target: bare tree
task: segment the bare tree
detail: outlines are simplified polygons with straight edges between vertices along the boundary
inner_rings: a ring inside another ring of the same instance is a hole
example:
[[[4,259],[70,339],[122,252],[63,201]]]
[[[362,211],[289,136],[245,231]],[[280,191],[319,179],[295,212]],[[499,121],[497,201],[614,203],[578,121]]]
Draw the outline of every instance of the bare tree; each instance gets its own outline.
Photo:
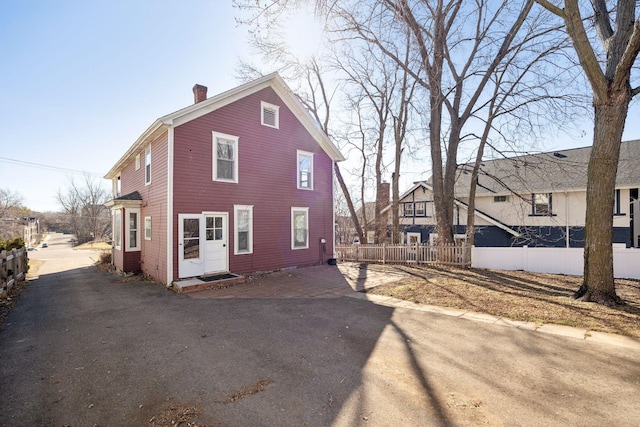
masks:
[[[23,209],[24,198],[21,194],[15,191],[8,189],[0,188],[0,218],[4,218],[8,216],[15,216],[17,211]]]
[[[83,183],[77,183],[71,178],[66,191],[59,190],[57,194],[57,199],[67,217],[69,224],[79,243],[83,243],[91,240],[103,238],[110,228],[111,219],[108,208],[103,205],[108,201],[110,195],[107,189],[98,181],[85,174]]]
[[[621,143],[630,100],[640,93],[640,85],[636,76],[636,87],[632,87],[632,70],[637,61],[640,50],[640,19],[637,15],[637,0],[619,0],[614,4],[605,0],[591,0],[592,18],[584,20],[577,0],[564,0],[559,6],[547,0],[535,0],[542,6],[561,18],[564,22],[567,33],[571,39],[581,65],[593,91],[593,106],[595,114],[593,145],[587,172],[587,197],[585,227],[584,269],[583,282],[574,297],[607,305],[618,304],[622,302],[616,293],[613,272],[613,224],[615,183]],[[596,36],[589,30],[588,23],[593,23]]]
[[[19,219],[26,213],[30,211],[23,205],[24,198],[19,192],[8,189],[0,188],[0,240],[11,239],[19,237],[22,237],[22,223]]]

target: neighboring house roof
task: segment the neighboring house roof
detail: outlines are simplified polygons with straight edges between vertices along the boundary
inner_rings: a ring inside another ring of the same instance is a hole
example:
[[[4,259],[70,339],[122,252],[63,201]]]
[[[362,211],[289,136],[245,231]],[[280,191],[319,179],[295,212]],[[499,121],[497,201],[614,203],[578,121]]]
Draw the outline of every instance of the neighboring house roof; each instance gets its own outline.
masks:
[[[172,113],[159,118],[143,133],[105,176],[108,180],[114,178],[127,163],[145,146],[153,141],[170,127],[175,127],[195,119],[268,87],[273,89],[305,128],[313,137],[332,160],[342,162],[345,158],[324,132],[320,128],[300,101],[293,93],[278,73],[273,73],[242,85]]]
[[[474,208],[474,215],[487,221],[517,237],[521,235],[520,234],[508,226],[496,219]],[[430,191],[434,190],[431,184],[424,181],[417,182],[408,190],[399,197],[399,200],[402,200],[413,192],[419,188],[422,188]],[[467,204],[458,200],[459,199],[454,199],[454,204],[461,207],[466,210],[468,210]],[[381,212],[384,213],[392,208],[392,204],[388,204]]]
[[[591,152],[591,147],[580,148],[533,154],[501,159],[483,161],[480,168],[476,195],[503,194],[513,193],[520,194],[542,192],[551,192],[561,190],[573,191],[586,189],[587,179],[587,168]],[[640,185],[640,168],[636,167],[640,156],[640,140],[621,142],[616,184],[616,188],[633,187]],[[466,164],[458,167],[458,173],[455,190],[457,197],[468,197],[473,164]]]

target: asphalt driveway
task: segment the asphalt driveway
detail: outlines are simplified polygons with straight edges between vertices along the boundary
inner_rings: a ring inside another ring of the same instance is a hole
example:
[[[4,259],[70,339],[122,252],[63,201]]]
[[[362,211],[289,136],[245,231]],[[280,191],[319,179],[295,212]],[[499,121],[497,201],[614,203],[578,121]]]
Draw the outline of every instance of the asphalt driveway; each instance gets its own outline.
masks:
[[[478,425],[640,425],[640,361],[636,350],[406,309],[383,306],[348,296],[319,297],[194,298],[174,293],[150,282],[129,282],[87,266],[90,253],[72,253],[60,243],[59,254],[51,251],[38,279],[32,282],[0,328],[0,425],[49,426],[111,426],[171,425],[171,420],[212,426],[259,425],[297,426]],[[58,259],[64,259],[67,267],[59,267]]]

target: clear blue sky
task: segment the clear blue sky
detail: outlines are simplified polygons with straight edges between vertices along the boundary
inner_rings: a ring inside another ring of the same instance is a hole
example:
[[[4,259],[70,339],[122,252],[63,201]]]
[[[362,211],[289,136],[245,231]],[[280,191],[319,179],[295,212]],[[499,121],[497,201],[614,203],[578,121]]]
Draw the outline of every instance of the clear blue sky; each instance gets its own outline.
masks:
[[[246,56],[246,28],[237,28],[230,0],[195,0],[175,1],[153,0],[66,1],[62,0],[1,0],[0,20],[0,157],[92,173],[100,179],[139,136],[156,118],[191,104],[193,100],[192,87],[196,82],[208,86],[210,96],[236,86],[234,71],[239,56]],[[59,210],[55,197],[59,188],[65,189],[70,179],[82,180],[84,175],[26,166],[0,159],[1,187],[20,192],[28,208],[38,211]]]
[[[193,100],[192,87],[196,82],[209,87],[209,97],[238,85],[234,73],[238,58],[249,56],[246,41],[246,28],[236,26],[234,17],[238,14],[229,0],[116,0],[102,1],[80,0],[0,0],[0,127],[0,157],[19,160],[18,164],[0,158],[1,187],[21,193],[28,208],[37,211],[56,211],[60,209],[55,196],[58,190],[66,188],[70,179],[83,180],[83,174],[63,170],[86,171],[100,179],[141,134],[156,118],[191,104]],[[591,143],[592,124],[587,120],[584,126],[586,135],[578,140],[563,139],[558,145],[551,143],[546,149],[586,146]],[[640,113],[637,100],[630,114],[624,139],[640,139]],[[25,162],[54,166],[55,170],[28,166]],[[408,173],[408,177],[420,178],[418,173]]]

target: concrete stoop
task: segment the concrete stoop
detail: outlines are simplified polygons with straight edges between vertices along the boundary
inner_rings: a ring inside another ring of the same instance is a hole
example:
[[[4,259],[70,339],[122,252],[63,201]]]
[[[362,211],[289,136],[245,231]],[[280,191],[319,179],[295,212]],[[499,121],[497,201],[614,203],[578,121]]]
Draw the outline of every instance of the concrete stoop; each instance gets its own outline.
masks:
[[[245,283],[245,277],[243,276],[231,273],[226,273],[222,274],[218,274],[209,276],[204,276],[175,281],[172,284],[171,289],[180,294],[185,293],[189,293],[203,290],[219,288],[224,288],[238,284]]]

